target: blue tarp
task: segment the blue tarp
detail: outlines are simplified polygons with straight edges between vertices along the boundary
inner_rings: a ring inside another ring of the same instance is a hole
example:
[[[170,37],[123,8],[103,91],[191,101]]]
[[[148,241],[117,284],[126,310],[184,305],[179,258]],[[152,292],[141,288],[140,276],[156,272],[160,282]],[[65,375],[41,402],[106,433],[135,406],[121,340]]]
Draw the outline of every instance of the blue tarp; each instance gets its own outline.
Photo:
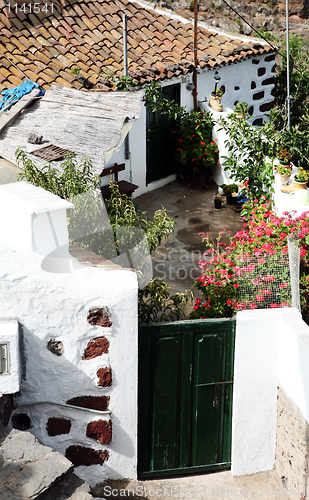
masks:
[[[39,85],[30,80],[26,80],[20,85],[16,87],[10,89],[6,89],[0,94],[4,96],[0,102],[0,110],[10,104],[13,104],[23,97],[25,95],[31,92],[35,88],[39,88]],[[44,95],[45,93],[42,89],[39,95]]]

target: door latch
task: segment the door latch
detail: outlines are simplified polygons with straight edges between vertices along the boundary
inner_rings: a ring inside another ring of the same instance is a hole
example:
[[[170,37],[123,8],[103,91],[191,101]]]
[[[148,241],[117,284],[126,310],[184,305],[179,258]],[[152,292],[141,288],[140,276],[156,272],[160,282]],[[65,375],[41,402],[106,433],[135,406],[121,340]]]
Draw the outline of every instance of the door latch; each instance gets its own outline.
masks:
[[[219,397],[217,396],[216,395],[213,401],[213,406],[214,408],[218,408],[219,406]]]

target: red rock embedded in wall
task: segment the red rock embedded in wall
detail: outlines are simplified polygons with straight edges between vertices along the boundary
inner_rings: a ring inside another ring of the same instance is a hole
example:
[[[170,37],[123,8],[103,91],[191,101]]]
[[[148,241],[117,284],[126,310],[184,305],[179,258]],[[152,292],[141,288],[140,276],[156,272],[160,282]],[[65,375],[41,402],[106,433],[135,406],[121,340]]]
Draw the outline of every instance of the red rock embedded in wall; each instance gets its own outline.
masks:
[[[93,421],[91,422],[87,425],[86,436],[95,439],[102,444],[108,444],[111,442],[112,438],[112,424],[111,420],[107,421],[101,420],[96,420],[98,421]]]
[[[54,436],[63,434],[67,434],[70,432],[71,426],[71,421],[67,419],[52,417],[51,416],[48,420],[46,428],[49,436]]]
[[[103,337],[97,337],[88,342],[87,346],[84,352],[83,357],[84,360],[92,359],[96,357],[100,356],[103,354],[107,354],[109,349],[109,342],[107,338]]]
[[[110,400],[110,396],[79,396],[77,397],[71,398],[71,399],[67,401],[67,404],[84,408],[96,409],[97,410],[104,411],[108,409],[108,405]]]
[[[112,325],[110,317],[111,316],[110,311],[106,308],[94,308],[89,311],[87,318],[88,323],[89,323],[94,326],[97,325],[103,327],[109,327]]]
[[[75,467],[82,466],[90,466],[96,464],[103,465],[104,461],[108,460],[109,456],[108,452],[105,450],[99,451],[89,448],[77,445],[73,445],[68,447],[65,454],[65,457],[72,462]]]
[[[99,379],[98,384],[99,386],[104,387],[108,387],[112,385],[112,373],[111,368],[107,367],[103,367],[105,368],[101,368],[97,371],[97,375]]]

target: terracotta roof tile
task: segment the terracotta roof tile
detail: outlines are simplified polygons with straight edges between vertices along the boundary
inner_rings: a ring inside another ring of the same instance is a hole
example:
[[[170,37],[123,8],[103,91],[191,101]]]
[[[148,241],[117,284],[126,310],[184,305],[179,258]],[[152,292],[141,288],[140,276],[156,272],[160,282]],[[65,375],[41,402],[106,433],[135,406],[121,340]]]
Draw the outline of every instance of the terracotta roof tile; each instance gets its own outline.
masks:
[[[76,66],[87,76],[87,70],[97,75],[102,68],[110,68],[110,75],[123,73],[122,32],[122,15],[124,11],[128,16],[128,46],[129,74],[142,84],[154,78],[160,80],[187,73],[193,69],[192,60],[193,29],[191,23],[183,23],[177,19],[171,19],[168,14],[163,15],[126,0],[79,0],[59,0],[54,2],[54,11],[33,13],[26,15],[17,8],[9,13],[2,0],[0,0],[0,12],[1,50],[8,59],[0,54],[0,88],[9,87],[23,80],[24,76],[11,64],[13,63],[29,77],[41,83],[44,88],[48,88],[52,82],[81,89],[82,85],[69,70]],[[198,56],[201,68],[211,68],[221,64],[229,64],[255,55],[271,52],[272,48],[266,45],[262,45],[258,39],[254,42],[242,42],[230,36],[214,34],[199,26],[198,41]],[[24,0],[18,0],[18,5],[22,5]],[[96,75],[94,82],[98,80]]]
[[[18,86],[22,83],[23,77],[20,78],[15,76],[11,74],[10,74],[7,79],[12,85],[14,88],[14,86]]]

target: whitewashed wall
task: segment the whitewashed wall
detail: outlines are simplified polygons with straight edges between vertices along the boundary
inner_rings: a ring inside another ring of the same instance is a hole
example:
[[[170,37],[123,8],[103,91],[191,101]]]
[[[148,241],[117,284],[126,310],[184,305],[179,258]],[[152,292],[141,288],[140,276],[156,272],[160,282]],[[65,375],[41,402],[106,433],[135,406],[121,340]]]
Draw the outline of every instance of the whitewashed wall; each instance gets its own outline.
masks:
[[[212,112],[215,120],[214,137],[218,139],[221,161],[226,152],[224,145],[225,133],[218,131],[219,127],[216,121],[220,116],[226,116],[233,111],[236,103],[244,101],[251,107],[252,117],[251,122],[263,119],[266,112],[269,112],[268,106],[273,100],[272,92],[274,85],[271,81],[274,71],[274,61],[271,55],[266,54],[247,59],[243,61],[219,68],[215,70],[199,70],[198,79],[198,99],[200,108]],[[135,191],[134,196],[136,197],[150,190],[155,189],[172,180],[176,177],[170,176],[153,182],[146,186],[146,107],[141,102],[141,113],[139,119],[133,121],[133,126],[129,134],[131,160],[124,160],[124,142],[120,147],[118,153],[114,153],[107,166],[112,166],[115,162],[119,163],[126,162],[126,170],[119,175],[119,179],[130,181],[130,168],[132,175],[132,182],[138,185],[139,189]],[[209,101],[209,97],[214,88],[214,77],[217,73],[221,78],[218,86],[225,85],[226,91],[222,100],[224,111],[220,113],[214,111],[204,102],[205,98]],[[192,82],[192,73],[183,77],[175,78],[162,83],[163,87],[177,83],[181,83],[181,105],[187,107],[188,112],[193,109],[193,99],[192,92],[186,89],[187,82]],[[214,179],[218,184],[229,181],[229,176],[223,172],[220,165],[214,168]],[[267,108],[263,112],[263,105]]]
[[[304,323],[298,310],[293,308],[273,309],[238,312],[237,317],[235,354],[235,370],[233,404],[232,445],[232,474],[236,476],[272,470],[275,460],[277,391],[277,382],[301,411],[309,423],[309,327]]]
[[[11,245],[5,243],[5,235],[2,234],[0,245],[0,317],[16,318],[22,326],[26,364],[26,372],[21,384],[15,415],[23,413],[30,417],[32,427],[30,431],[39,438],[41,442],[64,454],[70,446],[81,446],[80,455],[87,455],[87,448],[99,453],[107,451],[109,458],[101,465],[78,466],[76,473],[91,484],[95,484],[108,477],[113,478],[125,477],[136,478],[137,454],[137,278],[134,272],[127,270],[111,270],[95,267],[83,267],[71,273],[53,273],[42,271],[41,264],[44,253],[40,255],[30,248],[24,249],[17,248],[11,238]],[[25,236],[26,229],[36,236],[36,229],[30,216],[36,212],[35,193],[39,196],[41,210],[45,202],[45,213],[50,212],[53,220],[53,208],[59,204],[59,198],[41,189],[22,183],[0,187],[0,200],[6,198],[6,207],[1,216],[7,219],[8,231]],[[57,402],[65,404],[73,397],[110,396],[108,407],[111,413],[103,414],[86,410],[57,406]],[[112,438],[110,444],[102,444],[95,439],[86,436],[87,425],[98,420],[112,421]],[[107,307],[111,314],[111,326],[92,326],[87,320],[89,309]],[[90,359],[83,359],[84,352],[89,343],[98,338],[104,337],[109,343],[109,351]],[[69,421],[71,426],[69,432],[52,436],[47,430],[48,419],[53,418]],[[112,385],[107,387],[99,387],[97,370],[109,366],[112,371]],[[60,356],[53,353],[46,346],[51,339],[62,343],[63,352]],[[55,225],[56,233],[62,237],[67,230],[58,219],[59,226]],[[40,234],[48,239],[49,229],[40,224]],[[15,217],[15,211],[25,215],[19,222]],[[60,199],[62,209],[64,204],[71,205]],[[29,221],[24,228],[24,219]],[[49,402],[42,405],[35,402]]]

